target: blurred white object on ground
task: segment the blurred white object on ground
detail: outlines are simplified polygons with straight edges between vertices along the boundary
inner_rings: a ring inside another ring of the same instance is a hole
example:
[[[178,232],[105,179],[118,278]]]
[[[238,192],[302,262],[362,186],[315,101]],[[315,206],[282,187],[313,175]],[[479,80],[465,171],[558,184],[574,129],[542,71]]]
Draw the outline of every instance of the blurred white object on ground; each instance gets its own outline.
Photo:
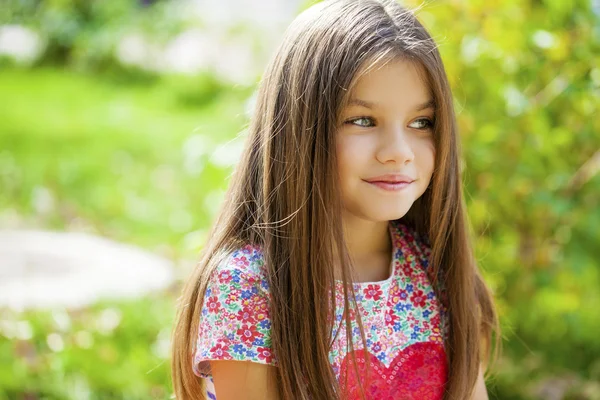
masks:
[[[147,293],[165,288],[174,281],[173,264],[167,260],[130,245],[121,244],[107,239],[84,233],[49,232],[43,231],[6,231],[0,231],[0,307],[7,307],[19,311],[32,308],[38,309],[59,307],[78,308],[91,304],[101,299],[137,297]]]

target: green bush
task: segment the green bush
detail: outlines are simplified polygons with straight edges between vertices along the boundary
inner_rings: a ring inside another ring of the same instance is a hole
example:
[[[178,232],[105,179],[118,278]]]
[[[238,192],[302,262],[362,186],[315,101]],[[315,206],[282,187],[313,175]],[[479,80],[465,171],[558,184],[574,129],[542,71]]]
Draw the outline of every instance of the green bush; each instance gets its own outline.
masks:
[[[124,35],[131,32],[142,32],[160,44],[183,29],[187,21],[176,13],[177,2],[157,1],[84,0],[52,0],[48,1],[34,0],[10,0],[0,11],[0,20],[29,27],[38,33],[45,43],[44,50],[38,61],[38,65],[67,66],[81,70],[100,71],[129,69],[115,58],[115,48]]]

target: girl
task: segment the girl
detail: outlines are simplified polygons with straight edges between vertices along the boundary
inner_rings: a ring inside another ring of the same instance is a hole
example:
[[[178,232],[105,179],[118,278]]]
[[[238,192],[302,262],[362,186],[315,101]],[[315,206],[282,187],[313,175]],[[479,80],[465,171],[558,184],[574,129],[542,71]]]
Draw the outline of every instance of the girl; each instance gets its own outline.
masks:
[[[246,148],[198,267],[184,288],[173,338],[172,377],[177,399],[487,399],[483,376],[491,351],[492,333],[498,326],[492,299],[475,264],[463,205],[457,133],[451,93],[436,44],[414,15],[390,0],[327,0],[306,10],[292,24],[262,80]]]

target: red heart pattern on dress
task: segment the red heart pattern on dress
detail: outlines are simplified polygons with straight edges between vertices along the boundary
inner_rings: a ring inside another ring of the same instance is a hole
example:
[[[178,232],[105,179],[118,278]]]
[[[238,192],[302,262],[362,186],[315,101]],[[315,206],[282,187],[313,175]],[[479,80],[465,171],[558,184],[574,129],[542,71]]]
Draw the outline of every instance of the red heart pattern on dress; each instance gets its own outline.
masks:
[[[442,343],[428,342],[418,342],[404,348],[387,367],[373,354],[361,350],[355,351],[357,365],[365,393],[366,399],[389,400],[442,400],[447,376],[447,364],[446,355]],[[352,363],[351,355],[347,354],[341,364],[339,381],[342,388],[347,390],[344,399],[349,400],[361,399],[361,393],[355,369]]]

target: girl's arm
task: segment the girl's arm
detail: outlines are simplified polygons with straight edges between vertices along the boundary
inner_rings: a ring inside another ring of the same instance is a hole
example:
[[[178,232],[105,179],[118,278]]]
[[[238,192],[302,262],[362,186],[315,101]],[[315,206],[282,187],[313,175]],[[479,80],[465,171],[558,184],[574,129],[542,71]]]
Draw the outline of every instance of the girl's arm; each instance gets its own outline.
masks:
[[[278,400],[278,396],[276,384],[276,367],[259,363],[242,361],[210,361],[217,400]]]
[[[473,392],[472,400],[489,400],[486,387],[484,378],[483,367],[480,367],[477,381],[475,387],[474,394]]]

